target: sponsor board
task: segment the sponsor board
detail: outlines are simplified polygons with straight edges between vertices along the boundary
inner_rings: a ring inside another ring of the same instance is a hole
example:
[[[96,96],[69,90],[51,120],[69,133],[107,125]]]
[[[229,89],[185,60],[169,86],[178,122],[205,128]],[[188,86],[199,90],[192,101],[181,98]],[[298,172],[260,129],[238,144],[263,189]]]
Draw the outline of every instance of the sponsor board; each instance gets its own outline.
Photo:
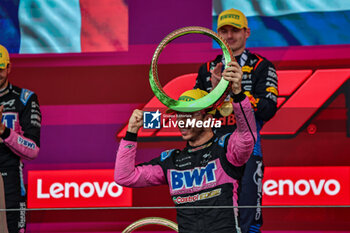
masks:
[[[350,69],[320,69],[315,71],[309,70],[281,70],[277,71],[278,77],[278,90],[268,88],[268,94],[272,99],[272,93],[278,91],[279,95],[277,99],[278,105],[278,110],[275,116],[265,124],[261,131],[261,135],[280,136],[295,136],[308,122],[341,87],[349,78],[350,74]],[[192,89],[195,84],[197,73],[192,73],[177,77],[162,88],[166,93],[170,93],[174,96],[178,96],[186,90]],[[162,127],[157,128],[153,127],[153,131],[141,129],[138,135],[139,138],[154,137],[177,137],[181,136],[180,132],[169,132],[166,128]],[[160,109],[165,106],[154,96],[144,107],[143,110],[152,109]],[[127,124],[117,135],[118,139],[124,137],[127,129]],[[268,77],[267,80],[271,87],[277,84],[275,77]],[[328,82],[330,76],[338,77],[330,83]],[[226,126],[226,121],[221,123]]]
[[[91,207],[105,207],[132,206],[132,189],[119,186],[113,180],[113,170],[56,170],[52,171],[28,171],[28,208],[46,208]],[[263,194],[262,205],[291,205],[296,205],[300,206],[307,205],[350,205],[350,167],[265,167],[264,177],[262,185]],[[174,185],[187,186],[186,179],[181,179],[182,185],[179,184],[179,179],[174,179]],[[177,199],[178,202],[191,201],[189,198],[181,197],[186,199]],[[207,173],[206,179],[212,178]]]
[[[113,181],[114,174],[114,170],[54,170],[50,171],[28,171],[28,208],[51,208],[84,207],[107,207],[132,206],[132,190],[118,185]]]
[[[350,167],[267,167],[265,170],[263,184],[263,205],[350,205]]]

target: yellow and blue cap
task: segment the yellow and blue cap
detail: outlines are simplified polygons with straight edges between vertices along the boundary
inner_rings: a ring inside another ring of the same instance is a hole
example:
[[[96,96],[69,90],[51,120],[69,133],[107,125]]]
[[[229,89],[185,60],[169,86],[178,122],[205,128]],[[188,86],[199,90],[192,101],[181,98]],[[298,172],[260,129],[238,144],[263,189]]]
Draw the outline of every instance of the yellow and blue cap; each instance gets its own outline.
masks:
[[[10,59],[9,54],[7,50],[4,46],[0,45],[0,69],[5,69],[10,62]]]
[[[217,29],[221,28],[222,26],[229,25],[240,29],[244,28],[248,28],[248,22],[246,17],[241,11],[231,8],[233,9],[226,10],[220,13],[219,17],[218,15],[218,20]]]
[[[197,88],[198,89],[194,89],[188,90],[182,93],[178,99],[180,101],[186,102],[191,101],[197,100],[209,94],[205,91]],[[214,115],[216,111],[215,109],[207,112],[209,114],[210,114]],[[170,113],[175,111],[171,109],[169,109],[165,112]]]

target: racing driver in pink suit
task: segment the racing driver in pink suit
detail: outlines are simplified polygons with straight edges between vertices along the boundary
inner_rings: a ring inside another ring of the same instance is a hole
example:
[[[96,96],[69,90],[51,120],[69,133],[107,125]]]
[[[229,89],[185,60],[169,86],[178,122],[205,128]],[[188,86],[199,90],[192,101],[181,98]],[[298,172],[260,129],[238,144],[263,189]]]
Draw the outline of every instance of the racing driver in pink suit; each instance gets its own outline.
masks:
[[[240,232],[236,208],[237,204],[237,190],[239,186],[239,181],[243,174],[244,166],[251,154],[256,140],[256,126],[252,108],[248,99],[243,93],[241,87],[242,71],[237,62],[231,62],[222,74],[224,79],[229,81],[232,89],[233,100],[232,106],[236,116],[237,128],[233,133],[229,133],[219,138],[215,135],[210,127],[179,127],[183,140],[187,141],[187,145],[183,150],[173,149],[162,152],[160,156],[146,163],[135,165],[137,142],[137,132],[143,124],[143,111],[135,109],[129,120],[128,130],[125,137],[120,143],[116,158],[115,171],[114,177],[117,184],[127,187],[144,187],[167,184],[174,203],[178,207],[186,206],[190,208],[177,208],[177,220],[179,227],[179,232],[197,233],[213,233]],[[211,108],[191,113],[183,113],[189,120],[200,121],[210,120],[215,109]],[[204,90],[197,89],[184,92],[180,97],[179,101],[189,101],[201,98],[207,94]],[[187,120],[178,116],[177,121]],[[217,208],[221,206],[226,208]]]

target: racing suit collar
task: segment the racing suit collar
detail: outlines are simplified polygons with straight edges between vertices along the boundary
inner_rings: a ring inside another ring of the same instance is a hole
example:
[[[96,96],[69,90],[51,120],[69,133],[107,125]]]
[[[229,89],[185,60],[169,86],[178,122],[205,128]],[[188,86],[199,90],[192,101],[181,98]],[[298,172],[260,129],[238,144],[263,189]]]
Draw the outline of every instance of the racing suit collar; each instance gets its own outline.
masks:
[[[206,148],[210,146],[210,144],[211,146],[215,138],[215,134],[213,137],[206,142],[201,145],[193,147],[192,145],[191,147],[187,141],[187,144],[185,148],[185,151],[186,149],[189,153],[198,151]]]
[[[242,55],[243,54],[239,54],[241,55],[235,56],[236,61],[239,61]]]
[[[248,49],[245,49],[240,55],[236,56],[235,57],[236,61],[238,62],[241,67],[243,67],[244,66],[249,54],[250,53]],[[226,64],[225,59],[225,57],[221,55],[221,62],[224,64]],[[215,58],[217,59],[220,58],[220,57]]]
[[[10,92],[10,91],[12,88],[12,84],[8,83],[7,87],[2,90],[0,90],[0,97],[5,95]]]

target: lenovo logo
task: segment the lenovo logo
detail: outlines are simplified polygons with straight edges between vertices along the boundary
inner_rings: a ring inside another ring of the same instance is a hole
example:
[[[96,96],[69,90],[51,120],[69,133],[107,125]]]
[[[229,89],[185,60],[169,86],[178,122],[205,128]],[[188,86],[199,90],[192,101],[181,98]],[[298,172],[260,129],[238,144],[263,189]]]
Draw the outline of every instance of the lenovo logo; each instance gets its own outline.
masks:
[[[37,179],[37,199],[54,198],[68,198],[72,197],[77,198],[81,197],[85,198],[89,198],[95,195],[101,198],[105,197],[106,194],[112,197],[118,197],[123,193],[123,188],[115,183],[109,182],[104,182],[101,184],[98,182],[85,182],[81,184],[74,182],[65,182],[64,184],[57,182],[51,184],[47,193],[43,192],[42,183],[42,179]]]
[[[266,167],[263,182],[263,205],[350,205],[350,167]]]
[[[56,170],[54,171],[28,171],[28,208],[52,208],[81,207],[107,207],[130,206],[132,205],[132,189],[122,187],[116,184],[113,180],[114,170]]]
[[[269,196],[280,195],[280,196],[285,195],[293,196],[294,195],[304,196],[311,193],[316,196],[323,194],[330,195],[328,196],[333,196],[339,193],[341,188],[340,184],[337,180],[333,179],[328,180],[322,179],[316,182],[313,178],[309,180],[301,179],[294,182],[291,180],[275,180],[271,179],[266,181],[265,181],[263,186],[264,194]]]

